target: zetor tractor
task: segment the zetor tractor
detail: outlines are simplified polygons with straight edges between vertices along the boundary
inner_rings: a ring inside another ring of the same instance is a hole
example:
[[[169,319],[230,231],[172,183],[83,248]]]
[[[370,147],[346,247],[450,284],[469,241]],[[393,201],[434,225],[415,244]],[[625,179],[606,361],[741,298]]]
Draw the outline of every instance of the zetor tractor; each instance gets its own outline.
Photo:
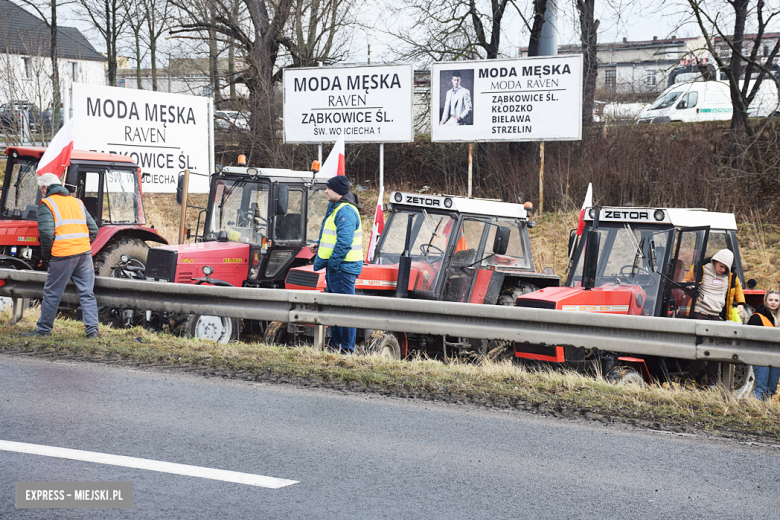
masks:
[[[565,286],[540,290],[517,298],[515,306],[586,312],[678,318],[690,318],[696,307],[697,289],[701,279],[701,268],[717,251],[727,248],[734,253],[733,271],[745,287],[736,231],[736,221],[733,214],[709,212],[700,209],[632,208],[603,207],[585,209],[583,220],[584,232],[582,241],[572,233],[570,270]],[[687,374],[689,361],[651,356],[630,356],[608,351],[591,351],[563,346],[532,345],[515,343],[515,356],[521,359],[560,363],[596,362],[607,379],[613,382],[652,380],[664,382]],[[738,365],[735,380],[737,391],[745,391],[746,385],[752,387],[752,368]],[[762,302],[764,291],[755,290],[756,282],[750,279],[744,292],[747,304],[754,307]],[[695,278],[692,282],[682,281],[692,268]]]
[[[535,224],[528,220],[526,209],[521,205],[490,200],[393,192],[388,206],[389,216],[371,263],[364,265],[362,273],[355,283],[358,294],[512,306],[519,295],[543,287],[558,286],[561,279],[551,273],[541,274],[534,272],[528,229]],[[365,340],[367,349],[395,359],[405,357],[414,349],[439,357],[485,355],[499,345],[479,339],[358,329],[358,341]],[[325,291],[325,270],[314,272],[312,265],[289,270],[286,285],[288,289]],[[314,326],[273,322],[266,330],[265,338],[266,343],[285,343],[313,335]]]
[[[310,263],[313,256],[306,245],[318,239],[319,229],[327,207],[327,199],[324,191],[327,178],[311,172],[280,169],[264,169],[241,167],[225,167],[212,176],[207,207],[200,210],[195,236],[196,243],[155,248],[150,251],[145,274],[147,279],[178,283],[261,288],[283,288],[288,269]],[[238,319],[204,315],[170,315],[161,316],[161,322],[176,332],[187,336],[227,343],[238,336],[240,324]],[[243,325],[255,333],[261,333],[261,324],[244,320]],[[199,230],[201,219],[205,214],[203,231]]]
[[[145,227],[140,180],[140,168],[127,156],[73,150],[70,164],[61,183],[80,199],[99,227],[98,235],[91,248],[97,276],[135,277],[135,269],[143,269],[149,249],[145,241],[168,243],[152,228]],[[44,270],[38,238],[37,212],[41,197],[37,184],[36,168],[46,148],[13,146],[6,150],[6,168],[0,198],[1,213],[0,218],[0,267],[20,269]]]

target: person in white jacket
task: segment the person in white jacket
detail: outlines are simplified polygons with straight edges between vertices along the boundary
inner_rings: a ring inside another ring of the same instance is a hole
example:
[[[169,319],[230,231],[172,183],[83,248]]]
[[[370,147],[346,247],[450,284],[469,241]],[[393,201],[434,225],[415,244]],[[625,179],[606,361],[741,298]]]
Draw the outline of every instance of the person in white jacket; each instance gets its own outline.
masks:
[[[468,124],[468,118],[472,111],[472,104],[469,90],[461,85],[461,73],[458,71],[454,71],[451,79],[453,87],[447,91],[440,124],[461,125]]]

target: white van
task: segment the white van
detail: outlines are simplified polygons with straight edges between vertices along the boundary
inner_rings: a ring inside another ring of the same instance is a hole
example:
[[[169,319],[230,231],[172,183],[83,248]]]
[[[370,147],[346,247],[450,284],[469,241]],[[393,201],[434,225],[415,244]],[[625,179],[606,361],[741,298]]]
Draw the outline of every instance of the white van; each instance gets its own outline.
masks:
[[[694,122],[732,119],[733,110],[728,81],[688,81],[676,84],[664,91],[652,104],[642,111],[638,119],[638,123],[687,122]],[[769,78],[762,81],[760,89],[748,110],[749,117],[766,117],[780,112],[776,86],[773,80]]]

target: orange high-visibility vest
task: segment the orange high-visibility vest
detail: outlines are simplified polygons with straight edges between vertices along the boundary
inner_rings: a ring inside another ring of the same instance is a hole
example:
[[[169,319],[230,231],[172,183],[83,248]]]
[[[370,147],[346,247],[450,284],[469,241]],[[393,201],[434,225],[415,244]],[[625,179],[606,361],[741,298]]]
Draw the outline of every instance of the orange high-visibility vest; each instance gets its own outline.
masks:
[[[760,313],[757,313],[761,320],[763,324],[763,326],[772,327],[774,327],[773,323],[770,320]]]
[[[49,207],[54,217],[55,233],[51,254],[55,257],[64,257],[76,255],[91,251],[86,212],[82,201],[70,196],[55,194],[41,200]]]

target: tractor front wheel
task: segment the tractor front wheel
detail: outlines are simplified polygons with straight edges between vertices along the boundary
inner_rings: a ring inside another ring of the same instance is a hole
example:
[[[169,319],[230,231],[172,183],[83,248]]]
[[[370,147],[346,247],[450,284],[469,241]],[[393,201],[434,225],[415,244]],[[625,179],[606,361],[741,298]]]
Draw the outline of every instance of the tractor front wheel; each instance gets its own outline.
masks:
[[[267,345],[286,345],[288,336],[287,323],[285,322],[276,321],[268,323],[263,335],[263,343]]]
[[[237,340],[239,329],[239,321],[233,318],[205,315],[189,315],[185,320],[180,327],[181,334],[189,338],[204,340],[208,340],[223,344],[226,344],[232,340]]]
[[[367,352],[374,354],[378,354],[382,357],[389,359],[400,360],[401,358],[401,350],[399,341],[394,333],[386,331],[377,330],[372,333],[367,344]]]

